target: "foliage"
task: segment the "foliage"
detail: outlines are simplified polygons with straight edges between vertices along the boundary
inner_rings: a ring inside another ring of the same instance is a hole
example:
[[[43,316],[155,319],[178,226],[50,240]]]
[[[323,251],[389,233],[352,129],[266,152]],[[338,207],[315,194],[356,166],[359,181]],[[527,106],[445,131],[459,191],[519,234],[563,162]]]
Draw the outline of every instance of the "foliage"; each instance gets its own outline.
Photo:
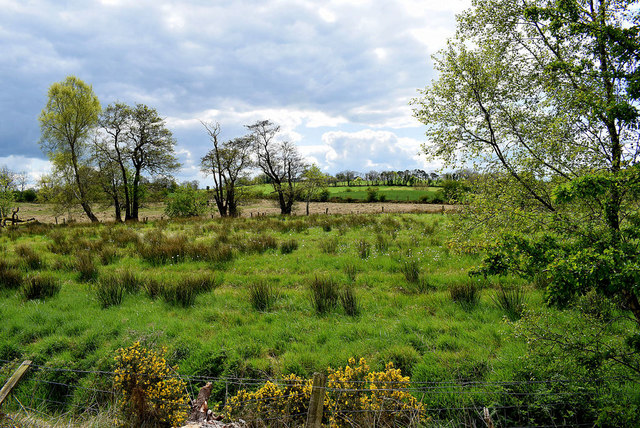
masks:
[[[367,202],[377,202],[379,197],[378,193],[378,189],[373,187],[368,187],[367,190],[367,199],[366,197]]]
[[[306,203],[306,214],[309,215],[309,207],[310,201],[318,198],[325,193],[323,193],[327,186],[327,176],[321,171],[317,165],[314,164],[307,168],[306,168],[301,177],[302,181],[300,188],[300,196]]]
[[[97,124],[101,107],[97,97],[90,86],[74,76],[68,76],[63,82],[55,83],[49,88],[47,104],[39,116],[41,131],[41,147],[49,156],[53,164],[54,172],[63,177],[66,185],[73,189],[71,193],[93,223],[98,221],[91,209],[87,166],[88,164],[87,147],[91,132]]]
[[[121,426],[134,427],[146,425],[157,426],[180,426],[187,416],[188,404],[188,398],[186,394],[186,384],[176,375],[177,367],[169,366],[164,356],[167,351],[163,348],[158,352],[143,347],[138,341],[129,347],[119,349],[115,358],[116,364],[114,382],[114,388],[119,394],[119,405],[123,418]]]
[[[15,200],[15,194],[14,192],[16,189],[14,176],[16,175],[5,166],[0,169],[0,222],[4,218],[9,216]]]
[[[622,298],[640,326],[640,291],[636,285],[640,250],[637,229],[639,215],[637,154],[639,148],[638,69],[640,46],[638,10],[625,0],[611,2],[491,0],[473,2],[473,7],[459,16],[456,36],[434,60],[440,77],[415,100],[415,115],[428,126],[429,145],[423,147],[428,155],[443,159],[448,166],[474,164],[482,167],[484,174],[475,181],[470,216],[483,223],[487,232],[495,236],[509,230],[538,232],[543,230],[553,235],[555,242],[534,235],[521,245],[506,236],[511,257],[493,252],[493,268],[506,269],[529,276],[533,265],[539,265],[549,278],[546,301],[563,305],[590,290]]]
[[[355,359],[350,358],[347,367],[335,369],[328,368],[327,391],[324,398],[326,422],[335,427],[370,426],[406,426],[426,420],[422,405],[409,393],[409,378],[401,374],[400,370],[394,368],[393,363],[387,363],[384,371],[376,372],[371,370],[363,358],[356,364]],[[243,389],[230,399],[224,409],[225,419],[232,420],[239,418],[266,421],[272,425],[295,426],[301,425],[305,422],[312,389],[312,379],[305,380],[294,374],[289,374],[279,383],[269,382],[254,392],[249,392]]]
[[[201,192],[189,186],[180,186],[172,193],[167,196],[165,208],[165,214],[172,218],[181,217],[195,217],[200,216],[206,211],[206,196]]]

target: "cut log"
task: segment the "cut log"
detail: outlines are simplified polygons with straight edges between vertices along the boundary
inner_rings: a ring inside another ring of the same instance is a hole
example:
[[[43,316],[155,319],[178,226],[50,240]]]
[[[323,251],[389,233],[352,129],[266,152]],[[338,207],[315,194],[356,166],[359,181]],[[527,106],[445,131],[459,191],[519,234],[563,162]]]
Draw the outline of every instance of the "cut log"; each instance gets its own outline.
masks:
[[[207,421],[208,411],[208,406],[207,402],[210,396],[212,388],[212,383],[208,382],[205,386],[200,389],[197,399],[194,401],[190,415],[187,420],[189,422],[202,422]]]

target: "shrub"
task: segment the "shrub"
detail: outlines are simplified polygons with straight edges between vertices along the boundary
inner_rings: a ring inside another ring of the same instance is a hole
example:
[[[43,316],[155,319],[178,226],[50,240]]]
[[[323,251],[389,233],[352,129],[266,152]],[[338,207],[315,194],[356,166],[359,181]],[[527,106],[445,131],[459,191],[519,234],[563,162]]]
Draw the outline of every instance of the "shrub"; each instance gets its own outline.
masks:
[[[360,308],[358,302],[357,297],[352,287],[345,287],[340,294],[340,301],[343,308],[346,314],[353,317],[358,316],[360,312]]]
[[[121,304],[124,292],[124,287],[115,275],[108,275],[100,278],[96,285],[95,289],[97,298],[102,308],[107,308],[111,306],[116,306]]]
[[[165,210],[165,214],[171,218],[180,217],[190,217],[201,216],[206,210],[206,194],[202,193],[190,186],[180,186],[172,193],[167,196]]]
[[[492,299],[497,306],[505,312],[508,318],[512,321],[518,320],[522,315],[524,309],[525,297],[523,290],[517,287],[505,287],[501,285],[492,297]]]
[[[378,200],[378,189],[370,187],[369,187],[366,189],[367,193],[367,202],[377,202]]]
[[[317,314],[323,314],[335,308],[339,297],[339,289],[335,280],[328,277],[324,277],[318,278],[316,275],[310,284],[312,304]]]
[[[6,260],[0,260],[0,290],[5,289],[13,289],[17,288],[22,284],[23,280],[23,275],[21,271],[15,267],[6,262]]]
[[[22,293],[24,298],[28,300],[43,299],[54,296],[59,293],[61,287],[59,281],[50,274],[46,274],[42,273],[42,274],[27,275],[26,279],[22,286]]]
[[[41,258],[31,246],[24,244],[16,245],[15,250],[16,254],[20,257],[21,261],[29,268],[27,269],[36,270],[41,269],[44,265],[42,258]]]
[[[296,239],[291,239],[290,240],[282,242],[280,245],[280,250],[282,254],[288,254],[294,251],[298,248],[299,245]]]
[[[164,356],[167,352],[164,348],[159,352],[147,349],[136,342],[131,346],[125,349],[119,349],[115,358],[116,364],[114,380],[114,389],[120,394],[119,407],[126,426],[181,426],[186,418],[189,407],[186,392],[186,383],[176,376],[177,368],[168,365]]]
[[[378,197],[379,202],[385,202],[387,198],[388,197],[384,194],[380,194]]]
[[[320,190],[317,197],[319,202],[326,202],[329,200],[330,196],[330,192],[327,188],[323,188],[325,189]]]
[[[277,294],[273,287],[270,284],[263,280],[259,280],[251,283],[249,286],[249,295],[251,304],[255,310],[262,312],[268,311],[273,305],[277,298]]]
[[[98,274],[98,269],[95,264],[92,256],[90,252],[83,251],[78,254],[76,258],[75,268],[79,274],[79,280],[85,282],[93,281],[97,278]]]
[[[243,389],[234,396],[230,398],[223,411],[226,420],[240,418],[267,422],[268,426],[303,426],[306,420],[312,387],[312,381],[303,379],[294,374],[290,374],[284,378],[280,385],[269,381],[255,392],[249,392]]]
[[[480,296],[480,292],[478,287],[473,281],[468,281],[460,284],[454,284],[450,286],[449,290],[451,299],[455,302],[461,305],[465,310],[469,310],[476,306],[479,301]]]
[[[370,253],[370,246],[369,242],[363,239],[360,239],[356,244],[357,251],[359,255],[362,259],[365,259],[369,257]]]

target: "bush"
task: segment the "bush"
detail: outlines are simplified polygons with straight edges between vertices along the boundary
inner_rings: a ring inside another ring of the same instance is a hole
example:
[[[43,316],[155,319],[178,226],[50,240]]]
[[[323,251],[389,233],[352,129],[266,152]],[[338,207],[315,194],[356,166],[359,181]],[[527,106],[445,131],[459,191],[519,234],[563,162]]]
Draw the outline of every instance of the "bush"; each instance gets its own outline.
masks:
[[[369,187],[366,189],[367,193],[367,202],[377,202],[378,200],[378,189],[370,187]]]
[[[96,285],[95,289],[97,298],[102,308],[108,308],[108,307],[120,305],[122,301],[125,287],[120,282],[117,276],[113,275],[108,275],[100,278]]]
[[[98,269],[95,264],[92,256],[90,252],[86,252],[82,251],[77,256],[75,265],[76,269],[79,274],[79,280],[83,282],[87,282],[94,281],[98,276]]]
[[[322,202],[326,202],[329,200],[330,196],[330,192],[327,188],[323,188],[325,189],[320,190],[318,194],[318,201]]]
[[[135,342],[131,347],[117,350],[114,384],[114,388],[120,395],[119,406],[125,426],[181,426],[188,415],[189,403],[186,393],[186,383],[176,376],[177,368],[168,365],[165,358],[166,350],[158,352],[144,348],[139,342]]]
[[[59,293],[61,287],[59,281],[50,274],[36,274],[32,275],[28,275],[22,286],[22,293],[24,298],[28,300],[43,299],[54,296]]]
[[[328,277],[324,277],[318,278],[316,275],[310,284],[312,304],[317,314],[323,314],[334,309],[336,307],[339,296],[339,289],[335,280]]]
[[[355,359],[351,358],[348,366],[336,370],[329,368],[327,388],[324,398],[325,408],[323,424],[331,427],[398,426],[415,426],[425,419],[425,409],[409,391],[409,378],[402,375],[400,370],[394,368],[393,363],[388,363],[382,372],[371,372],[364,358],[356,365]],[[270,426],[301,426],[305,424],[312,387],[312,382],[292,374],[285,377],[281,383],[268,382],[255,392],[249,392],[243,389],[230,399],[224,409],[225,420],[240,418],[256,421],[256,427],[266,422]]]
[[[175,192],[168,195],[166,201],[165,214],[172,218],[179,217],[192,217],[201,216],[205,212],[207,203],[205,194],[190,186],[180,186],[175,191]]]
[[[469,310],[475,307],[479,301],[480,296],[480,292],[478,286],[473,281],[468,281],[461,284],[455,284],[450,286],[449,290],[451,299],[455,302],[461,305],[465,310]]]
[[[340,301],[343,308],[346,314],[353,317],[358,316],[360,312],[360,308],[358,302],[357,297],[352,287],[345,287],[340,294]]]
[[[296,239],[291,239],[290,240],[282,242],[280,245],[280,250],[282,254],[288,254],[294,251],[298,248],[299,245]]]
[[[251,304],[255,310],[262,312],[268,311],[273,305],[277,298],[277,294],[273,287],[270,284],[263,280],[259,280],[251,283],[249,286],[249,293]]]

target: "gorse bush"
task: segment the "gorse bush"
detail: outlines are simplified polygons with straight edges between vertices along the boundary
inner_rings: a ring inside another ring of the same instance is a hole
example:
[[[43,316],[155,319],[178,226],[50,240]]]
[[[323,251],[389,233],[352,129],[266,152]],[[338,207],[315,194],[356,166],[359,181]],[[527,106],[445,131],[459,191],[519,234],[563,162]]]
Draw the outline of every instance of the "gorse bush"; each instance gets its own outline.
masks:
[[[96,296],[101,307],[104,308],[120,305],[122,301],[125,288],[116,275],[111,274],[111,275],[102,276],[95,286]]]
[[[139,342],[135,342],[131,347],[119,349],[115,358],[116,366],[114,372],[114,389],[119,395],[119,407],[122,417],[122,426],[129,427],[152,426],[174,427],[182,425],[187,416],[189,405],[185,382],[177,376],[177,367],[171,367],[166,361],[164,356],[167,352],[164,348],[157,352],[143,347]]]
[[[324,314],[334,309],[337,305],[339,297],[339,288],[337,283],[333,278],[327,277],[321,277],[315,276],[310,285],[312,304],[317,314]]]
[[[24,298],[28,300],[43,299],[57,295],[60,292],[61,286],[58,280],[50,274],[41,273],[39,274],[31,274],[26,277],[23,283],[21,291]]]
[[[251,304],[254,309],[261,312],[268,311],[274,304],[278,296],[274,288],[266,281],[260,280],[249,283],[249,295]]]
[[[417,426],[426,420],[423,406],[409,393],[409,378],[401,374],[400,370],[394,368],[393,363],[388,363],[384,371],[372,372],[364,359],[360,359],[358,365],[352,357],[345,368],[328,369],[327,389],[324,398],[325,409],[323,423],[330,427],[405,426]],[[228,400],[223,412],[226,420],[243,419],[255,420],[255,426],[301,426],[305,424],[312,388],[312,379],[303,379],[291,373],[279,382],[268,382],[253,393],[243,389]]]
[[[75,267],[77,272],[79,273],[79,280],[85,282],[94,281],[98,276],[98,269],[96,265],[90,252],[83,252],[85,251],[79,253],[76,257]]]
[[[450,285],[449,290],[450,296],[453,301],[457,303],[466,310],[471,310],[478,304],[480,297],[480,290],[476,283],[472,281],[466,281],[466,282]]]

